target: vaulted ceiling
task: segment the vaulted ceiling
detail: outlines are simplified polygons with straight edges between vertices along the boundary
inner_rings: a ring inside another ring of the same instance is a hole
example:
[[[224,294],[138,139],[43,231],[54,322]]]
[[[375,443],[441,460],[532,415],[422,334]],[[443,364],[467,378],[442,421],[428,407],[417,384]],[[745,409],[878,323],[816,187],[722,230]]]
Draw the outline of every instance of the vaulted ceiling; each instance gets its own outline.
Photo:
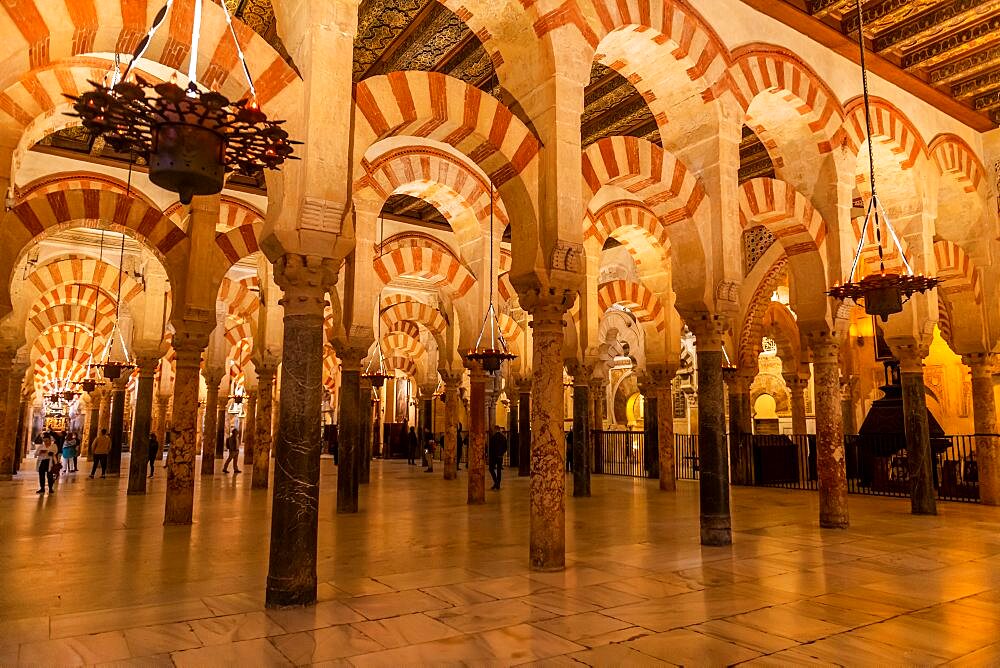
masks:
[[[1000,125],[1000,0],[863,0],[862,8],[866,42],[875,56],[869,64],[876,73],[925,99],[945,111],[982,131]],[[745,0],[749,4],[785,22],[846,56],[854,57],[857,47],[851,45],[859,30],[855,0]],[[838,35],[844,39],[836,44]]]

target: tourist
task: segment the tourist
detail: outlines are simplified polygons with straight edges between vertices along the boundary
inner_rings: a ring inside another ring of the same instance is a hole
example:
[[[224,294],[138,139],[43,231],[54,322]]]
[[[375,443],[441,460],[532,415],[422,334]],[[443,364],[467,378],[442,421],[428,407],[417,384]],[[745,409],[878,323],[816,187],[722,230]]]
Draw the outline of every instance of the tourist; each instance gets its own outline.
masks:
[[[417,436],[415,432],[415,428],[411,426],[406,436],[405,441],[408,458],[408,465],[415,465],[415,458],[419,446]],[[425,427],[425,443],[428,434]]]
[[[436,447],[435,439],[432,437],[427,443],[425,452],[426,464],[425,472],[433,473],[433,465]]]
[[[460,466],[462,458],[463,434],[463,428],[460,422],[457,427],[456,438],[456,470],[460,470]]]
[[[571,430],[566,432],[566,454],[565,463],[567,472],[572,472],[573,468],[573,431]]]
[[[56,448],[54,442],[47,433],[42,436],[41,442],[37,447],[35,451],[36,465],[39,481],[39,490],[35,493],[40,494],[45,494],[46,481],[50,494],[54,492],[54,485],[56,474]]]
[[[150,471],[149,475],[150,479],[154,476],[155,464],[159,456],[159,444],[155,434],[151,433],[149,436],[148,445],[148,462]]]
[[[490,475],[493,479],[493,484],[492,489],[496,490],[500,490],[503,464],[503,458],[506,453],[508,448],[508,444],[506,436],[502,433],[498,425],[494,425],[492,434],[490,438],[488,450],[488,458]]]
[[[97,470],[99,464],[101,468],[101,478],[105,478],[108,462],[108,456],[110,452],[112,444],[107,429],[101,429],[100,435],[95,440],[92,447],[93,466],[89,478],[93,479]]]
[[[238,431],[234,426],[226,440],[226,446],[229,453],[228,457],[224,463],[223,470],[224,474],[228,473],[228,466],[232,461],[234,469],[234,474],[238,474],[242,472],[238,467],[239,444]]]
[[[68,436],[63,443],[62,450],[62,456],[68,472],[77,472],[78,468],[77,464],[77,460],[79,453],[79,443],[77,438],[75,432],[70,432]]]

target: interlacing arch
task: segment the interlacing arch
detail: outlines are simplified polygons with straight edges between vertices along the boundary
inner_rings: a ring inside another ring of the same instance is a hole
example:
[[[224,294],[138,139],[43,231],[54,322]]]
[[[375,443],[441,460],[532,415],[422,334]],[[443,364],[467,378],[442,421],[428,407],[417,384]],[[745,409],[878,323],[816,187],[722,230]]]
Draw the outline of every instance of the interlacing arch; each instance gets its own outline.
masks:
[[[382,244],[373,263],[375,271],[384,284],[389,284],[396,278],[424,279],[456,299],[465,295],[475,283],[475,278],[448,247],[429,236],[417,233],[404,233],[390,238]]]
[[[587,211],[584,234],[586,243],[592,240],[594,252],[599,252],[610,237],[621,242],[634,261],[640,276],[650,289],[662,295],[671,289],[669,274],[671,255],[667,233],[656,216],[643,205],[633,200],[616,200],[605,205],[595,212]]]
[[[388,332],[399,331],[408,335],[416,339],[420,339],[420,328],[418,324],[414,322],[406,320],[400,320],[395,322],[384,331]]]
[[[92,337],[92,332],[89,326],[76,323],[61,323],[52,326],[39,334],[32,344],[28,359],[34,361],[46,352],[60,348],[73,349],[78,349],[89,353]]]
[[[737,342],[737,352],[738,366],[743,369],[757,369],[757,359],[761,349],[763,317],[771,302],[771,298],[788,265],[788,259],[787,255],[782,255],[764,273],[747,305],[743,318]]]
[[[829,153],[833,148],[833,138],[844,123],[844,112],[835,94],[810,67],[786,49],[768,44],[755,44],[742,47],[733,53],[734,61],[729,71],[733,82],[733,91],[745,112],[749,112],[755,99],[764,93],[776,95],[791,104],[814,136],[819,155]],[[757,126],[751,116],[746,122],[758,133],[777,164],[782,161],[772,153],[780,148],[776,141],[765,139],[770,129]]]
[[[633,313],[640,322],[652,324],[657,332],[664,332],[666,325],[666,314],[663,304],[653,293],[640,283],[619,279],[602,283],[598,288],[598,303],[602,314],[616,304],[626,307]]]
[[[85,285],[61,284],[34,298],[26,316],[30,320],[43,312],[57,309],[64,305],[79,305],[84,308],[90,310],[96,309],[100,318],[114,318],[118,302],[109,294],[90,284]]]
[[[973,149],[961,138],[952,134],[944,134],[934,138],[929,147],[930,155],[942,175],[951,175],[961,183],[966,193],[975,193],[985,186],[985,168]]]
[[[392,330],[398,323],[410,322],[425,326],[437,342],[439,347],[443,347],[448,324],[441,312],[432,306],[413,300],[403,300],[388,306],[383,306],[381,319],[388,330]]]
[[[62,256],[37,267],[27,276],[27,281],[40,293],[46,293],[60,286],[93,286],[108,295],[119,296],[119,274],[118,267],[94,258],[74,256],[68,257]],[[121,276],[120,299],[125,303],[132,301],[144,292],[143,286],[124,271]]]
[[[398,371],[403,373],[407,376],[414,379],[418,378],[419,371],[415,362],[410,358],[399,355],[395,355],[386,359],[386,364],[389,371],[394,372]]]
[[[158,208],[157,204],[146,194],[134,186],[130,187],[128,183],[109,175],[85,171],[74,171],[49,174],[38,178],[15,190],[16,200],[21,201],[33,196],[42,196],[54,192],[64,190],[83,190],[87,189],[106,190],[125,195],[130,195],[143,201],[151,208]]]
[[[943,282],[937,288],[938,293],[946,298],[951,299],[960,294],[967,294],[973,297],[976,303],[980,303],[982,299],[982,288],[979,278],[979,272],[970,258],[960,246],[948,240],[939,240],[934,243],[934,253],[937,270],[936,276]]]
[[[398,355],[409,357],[413,359],[418,358],[426,354],[426,349],[419,339],[414,337],[407,333],[398,330],[382,334],[382,349],[392,351]]]
[[[33,309],[26,323],[26,340],[32,341],[48,328],[65,323],[74,323],[82,325],[93,330],[96,318],[96,339],[105,341],[113,328],[115,320],[113,316],[114,312],[113,306],[110,314],[98,312],[93,306],[76,303],[61,303],[39,310]]]
[[[260,308],[259,279],[255,276],[238,280],[234,280],[228,277],[224,277],[221,282],[218,295],[218,300],[226,304],[229,315],[255,320]]]

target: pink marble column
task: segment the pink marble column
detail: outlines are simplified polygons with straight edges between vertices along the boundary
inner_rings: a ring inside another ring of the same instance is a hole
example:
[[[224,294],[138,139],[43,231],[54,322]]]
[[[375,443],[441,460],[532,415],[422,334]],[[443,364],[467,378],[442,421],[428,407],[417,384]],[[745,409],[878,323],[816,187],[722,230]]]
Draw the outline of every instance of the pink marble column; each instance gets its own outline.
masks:
[[[446,431],[443,458],[443,476],[445,480],[457,480],[457,429],[459,422],[459,392],[462,380],[462,373],[441,371],[442,379],[445,385],[445,419]]]
[[[257,389],[247,392],[244,402],[246,402],[245,411],[245,417],[242,426],[242,440],[244,463],[244,468],[251,471],[251,478],[254,464],[254,454],[256,430],[256,419]]]
[[[590,456],[591,428],[590,380],[594,369],[594,364],[575,361],[570,366],[569,371],[573,379],[573,467],[573,497],[591,497],[591,460]]]
[[[484,504],[486,500],[485,487],[486,467],[485,456],[486,432],[486,417],[485,392],[488,375],[479,368],[479,364],[472,362],[470,366],[470,398],[469,417],[470,423],[468,457],[468,487],[467,504],[472,505]]]
[[[136,401],[132,424],[132,436],[127,494],[146,494],[146,477],[148,469],[149,435],[152,430],[153,388],[154,376],[159,357],[142,357],[137,360],[139,373],[137,381]]]
[[[563,369],[564,317],[574,297],[567,294],[563,300],[535,297],[533,304],[523,304],[531,307],[533,335],[533,380],[531,410],[531,455],[529,556],[531,569],[537,571],[557,571],[565,568],[565,440],[563,433]]]
[[[269,484],[269,471],[271,456],[272,430],[272,405],[274,390],[275,366],[257,365],[256,369],[258,380],[258,401],[253,429],[255,433],[254,446],[253,472],[251,485],[252,489],[267,489]]]
[[[904,423],[911,484],[911,513],[919,515],[936,515],[936,491],[934,486],[933,471],[934,464],[930,443],[923,369],[923,359],[927,353],[926,347],[918,345],[897,345],[894,349],[900,361],[900,377],[903,399]]]
[[[657,398],[658,446],[658,458],[659,488],[663,491],[676,491],[676,471],[674,445],[673,410],[673,397],[671,381],[676,372],[676,368],[668,365],[652,365],[648,371],[652,386]]]
[[[8,398],[12,395],[17,398],[19,393],[14,390],[20,387],[20,379],[16,378],[12,371],[13,360],[16,350],[3,347],[0,351],[0,431],[0,480],[10,480],[14,472],[16,416],[14,411],[10,410]]]
[[[520,395],[518,404],[519,416],[519,429],[517,446],[519,450],[518,467],[518,477],[529,477],[531,473],[531,406],[532,402],[531,393],[531,379],[524,379],[518,382],[517,389]]]
[[[606,406],[606,390],[608,383],[606,372],[602,372],[601,377],[591,378],[590,394],[592,401],[591,417],[592,421],[590,451],[591,469],[593,473],[600,474],[604,472],[604,463],[600,440],[604,425]]]
[[[964,363],[969,366],[971,371],[974,427],[976,434],[975,441],[978,472],[980,501],[983,505],[1000,506],[1000,445],[997,433],[998,429],[996,404],[992,376],[994,364],[993,356],[986,353],[977,353],[963,356]]]
[[[172,440],[166,464],[167,484],[164,525],[191,524],[193,511],[196,428],[201,353],[207,341],[191,339],[175,334],[173,345],[176,353],[172,424]]]
[[[840,385],[839,344],[836,338],[828,333],[810,334],[810,344],[813,356],[814,383],[816,398],[817,468],[820,508],[819,525],[824,528],[849,528],[849,523],[846,460],[840,398]]]
[[[807,427],[805,393],[808,387],[808,379],[800,377],[794,374],[786,374],[784,377],[789,393],[792,418],[792,433],[796,435],[803,435],[807,433]],[[838,375],[838,393],[839,391],[839,373]]]

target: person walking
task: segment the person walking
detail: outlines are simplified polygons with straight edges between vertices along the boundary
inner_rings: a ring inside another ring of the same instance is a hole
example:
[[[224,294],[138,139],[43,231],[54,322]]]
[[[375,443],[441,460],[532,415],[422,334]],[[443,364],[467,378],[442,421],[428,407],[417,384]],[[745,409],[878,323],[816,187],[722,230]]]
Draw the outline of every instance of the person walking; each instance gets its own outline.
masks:
[[[159,444],[155,434],[151,433],[149,436],[148,445],[148,462],[150,471],[149,476],[150,478],[154,477],[155,463],[159,457]]]
[[[419,445],[417,436],[415,432],[415,428],[411,425],[405,439],[408,458],[408,465],[415,465],[415,459]]]
[[[62,456],[67,472],[77,472],[77,460],[79,453],[79,443],[74,432],[71,431],[63,443],[62,450]]]
[[[456,470],[461,470],[462,452],[463,440],[464,440],[462,423],[459,423],[457,427],[456,436]]]
[[[232,461],[234,469],[234,474],[242,473],[238,466],[239,444],[238,431],[234,426],[226,440],[226,446],[229,453],[223,467],[223,474],[228,473],[228,466]]]
[[[503,458],[507,451],[508,447],[508,441],[498,425],[494,425],[492,434],[490,438],[488,452],[488,462],[490,475],[493,479],[493,484],[492,489],[496,490],[500,490],[503,464]]]
[[[45,494],[46,481],[50,494],[54,492],[54,484],[56,475],[55,471],[56,463],[56,447],[53,441],[49,435],[45,434],[35,451],[36,465],[39,481],[39,489],[35,494]]]
[[[427,441],[425,453],[426,461],[426,467],[423,472],[433,473],[433,466],[436,448],[436,443],[433,437]]]
[[[93,462],[92,471],[88,478],[93,479],[100,464],[101,469],[101,478],[105,478],[108,462],[108,456],[112,445],[107,429],[101,429],[100,435],[94,441],[91,451]]]

